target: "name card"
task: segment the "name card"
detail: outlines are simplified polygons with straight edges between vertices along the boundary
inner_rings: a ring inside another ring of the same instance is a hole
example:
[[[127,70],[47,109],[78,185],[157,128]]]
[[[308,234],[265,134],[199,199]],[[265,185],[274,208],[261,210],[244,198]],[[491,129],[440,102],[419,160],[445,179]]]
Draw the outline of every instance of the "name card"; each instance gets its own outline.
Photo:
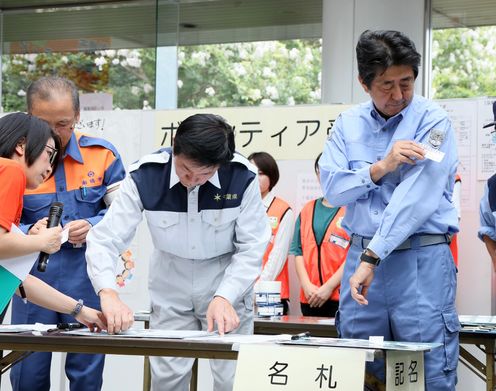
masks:
[[[347,391],[363,391],[364,381],[366,350],[362,349],[268,345],[254,344],[241,344],[238,358],[233,391],[270,391],[274,390],[293,391],[320,391],[324,390]]]
[[[386,361],[386,388],[388,391],[392,390],[397,391],[424,391],[424,357],[423,352],[414,352],[388,351]]]

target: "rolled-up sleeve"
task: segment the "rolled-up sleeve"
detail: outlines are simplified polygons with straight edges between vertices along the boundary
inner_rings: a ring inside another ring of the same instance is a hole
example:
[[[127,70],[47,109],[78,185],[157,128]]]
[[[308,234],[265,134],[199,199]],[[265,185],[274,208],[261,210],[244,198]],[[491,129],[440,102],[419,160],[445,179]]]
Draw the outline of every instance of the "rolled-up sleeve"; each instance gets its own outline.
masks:
[[[262,259],[271,234],[271,231],[264,207],[261,199],[258,180],[254,179],[246,189],[241,204],[240,212],[235,224],[235,235],[234,239],[235,251],[232,257],[230,265],[226,269],[224,276],[216,292],[215,296],[221,296],[233,303],[241,299],[247,291],[251,288],[261,271]]]
[[[496,223],[494,214],[491,210],[489,202],[489,189],[487,183],[486,184],[484,194],[480,202],[480,227],[478,232],[478,236],[482,241],[483,236],[487,236],[496,242]]]
[[[372,190],[378,188],[378,185],[373,182],[370,173],[370,166],[375,162],[371,161],[361,167],[356,167],[351,170],[343,135],[342,116],[339,116],[333,127],[333,134],[326,142],[323,153],[319,161],[321,187],[327,200],[334,206],[343,206],[356,200]]]
[[[445,154],[441,162],[436,162],[426,158],[415,165],[405,168],[405,176],[395,189],[393,194],[383,213],[380,226],[368,246],[377,255],[382,259],[388,255],[400,244],[411,235],[438,210],[441,202],[445,196],[448,181],[455,178],[449,174],[455,172],[458,164],[454,134],[450,121],[446,118],[434,125],[436,129],[442,129],[446,137],[439,150]],[[421,142],[426,142],[429,132]]]

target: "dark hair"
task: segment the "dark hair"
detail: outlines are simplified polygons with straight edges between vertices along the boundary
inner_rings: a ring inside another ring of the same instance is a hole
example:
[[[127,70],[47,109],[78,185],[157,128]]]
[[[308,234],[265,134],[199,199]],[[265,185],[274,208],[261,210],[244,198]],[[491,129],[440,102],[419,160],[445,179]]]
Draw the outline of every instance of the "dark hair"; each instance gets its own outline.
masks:
[[[279,172],[277,164],[275,160],[269,153],[265,152],[256,152],[248,155],[248,160],[252,160],[260,171],[268,177],[270,182],[269,191],[276,185],[279,179]]]
[[[30,114],[32,110],[34,100],[39,99],[43,101],[50,101],[53,97],[55,93],[66,93],[70,94],[72,101],[73,109],[76,114],[80,112],[80,107],[79,94],[77,88],[73,82],[67,79],[53,76],[43,77],[31,83],[27,90],[27,109]]]
[[[358,73],[363,83],[369,88],[375,77],[381,74],[388,68],[395,65],[404,65],[411,66],[415,77],[417,78],[421,55],[416,51],[415,44],[407,36],[400,32],[389,30],[382,30],[374,31],[366,30],[361,34],[356,47],[356,54],[358,66]]]
[[[60,139],[45,121],[33,116],[20,112],[12,113],[0,118],[0,157],[11,159],[15,153],[15,147],[21,143],[25,143],[25,158],[27,166],[31,166],[43,152],[49,139],[54,139],[56,149],[60,151]],[[56,158],[52,172],[55,172],[57,159]]]
[[[314,168],[316,175],[317,173],[317,176],[320,171],[319,165],[319,161],[322,155],[322,153],[319,153],[319,154],[316,159],[314,163]]]
[[[203,166],[210,166],[221,165],[233,159],[235,149],[234,134],[233,128],[221,117],[213,114],[195,114],[182,121],[176,132],[173,143],[173,153],[176,155],[182,155],[190,159]]]

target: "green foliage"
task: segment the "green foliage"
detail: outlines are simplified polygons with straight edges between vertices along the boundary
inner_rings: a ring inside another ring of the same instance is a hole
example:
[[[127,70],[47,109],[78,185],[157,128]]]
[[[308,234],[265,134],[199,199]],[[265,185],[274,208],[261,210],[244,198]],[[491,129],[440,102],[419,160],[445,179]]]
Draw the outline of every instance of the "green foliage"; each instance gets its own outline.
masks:
[[[291,40],[178,47],[178,107],[222,107],[226,106],[316,104],[320,103],[321,40]],[[113,94],[114,108],[131,109],[153,108],[155,100],[155,49],[146,48],[129,50],[103,50],[92,52],[77,52],[2,55],[3,111],[25,110],[25,91],[31,82],[44,75],[59,75],[73,80],[82,92],[107,92]],[[496,96],[496,26],[489,27],[436,30],[433,34],[433,64],[432,85],[435,98]]]
[[[321,40],[293,40],[291,41],[275,41],[180,47],[178,54],[179,63],[178,78],[178,107],[213,107],[259,105],[288,105],[314,103],[320,103]]]
[[[31,82],[41,77],[54,75],[68,78],[74,82],[81,92],[107,92],[113,94],[113,100],[114,108],[131,109],[149,108],[154,106],[155,96],[154,90],[155,78],[155,49],[141,49],[137,50],[109,50],[90,52],[72,52],[2,55],[2,105],[4,111],[26,111],[25,96],[27,88]]]
[[[484,96],[496,96],[496,58],[494,54],[496,49],[496,26],[469,29],[465,28],[438,30],[434,31],[433,40],[432,67],[433,65],[432,82],[433,93],[434,98],[458,98]]]
[[[279,104],[286,105],[320,103],[321,40],[294,40],[179,47],[178,52],[178,107],[212,107]],[[155,92],[155,49],[122,50],[101,50],[93,52],[3,55],[3,111],[25,110],[25,91],[32,81],[46,75],[58,75],[73,80],[82,92],[107,92],[113,94],[114,108],[129,109],[153,108]]]

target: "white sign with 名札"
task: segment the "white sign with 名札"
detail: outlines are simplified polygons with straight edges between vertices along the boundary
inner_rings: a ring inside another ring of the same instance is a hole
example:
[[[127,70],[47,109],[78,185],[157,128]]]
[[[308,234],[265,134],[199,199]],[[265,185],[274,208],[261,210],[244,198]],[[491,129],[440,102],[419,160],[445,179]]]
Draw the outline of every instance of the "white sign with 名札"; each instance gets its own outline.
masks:
[[[397,391],[424,391],[424,369],[423,352],[387,351],[386,368],[386,388],[388,391],[392,390]]]
[[[265,345],[257,344],[240,345],[233,391],[250,391],[254,390],[261,391],[281,390],[288,391],[308,391],[328,389],[347,391],[363,390],[366,354],[365,349],[291,346],[281,346],[270,344]]]

